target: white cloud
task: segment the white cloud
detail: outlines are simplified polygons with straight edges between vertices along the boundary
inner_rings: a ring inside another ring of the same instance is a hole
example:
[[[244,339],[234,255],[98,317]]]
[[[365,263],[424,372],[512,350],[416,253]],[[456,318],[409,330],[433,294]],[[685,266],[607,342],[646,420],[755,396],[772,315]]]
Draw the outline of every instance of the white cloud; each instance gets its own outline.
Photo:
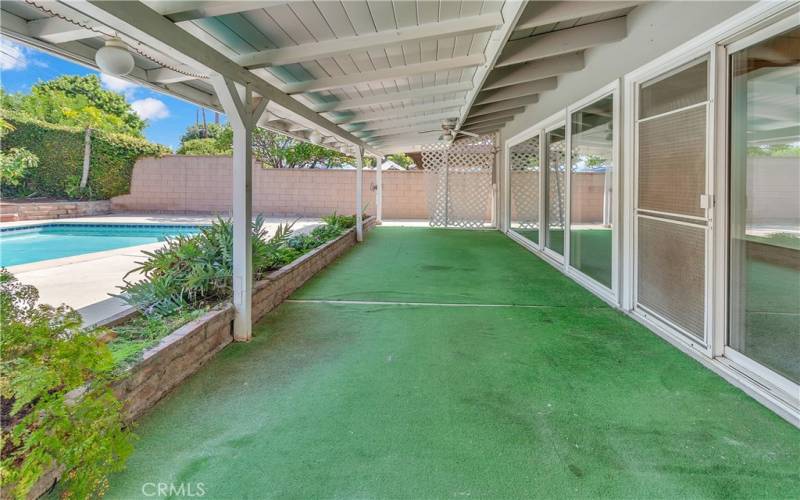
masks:
[[[28,60],[25,48],[19,45],[5,39],[0,39],[0,69],[6,71],[26,69],[28,65]]]
[[[100,78],[103,86],[109,90],[122,93],[128,96],[132,96],[134,91],[140,86],[136,84],[123,79],[101,73]]]
[[[141,119],[154,121],[165,118],[169,116],[169,110],[165,104],[165,103],[157,99],[148,97],[148,98],[132,101],[131,106]]]

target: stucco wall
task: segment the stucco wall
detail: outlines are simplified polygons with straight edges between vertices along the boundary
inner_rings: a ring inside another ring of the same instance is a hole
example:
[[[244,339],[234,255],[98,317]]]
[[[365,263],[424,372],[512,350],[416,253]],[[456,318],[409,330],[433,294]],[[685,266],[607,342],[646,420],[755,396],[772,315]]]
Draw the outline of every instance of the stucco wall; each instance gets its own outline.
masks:
[[[114,211],[203,212],[229,212],[231,208],[231,157],[176,156],[157,158],[142,158],[134,166],[130,193],[112,199]],[[253,170],[253,212],[271,215],[293,215],[318,216],[333,213],[350,214],[354,212],[355,196],[355,170],[265,169],[254,163]],[[420,171],[383,171],[383,216],[387,219],[422,219],[428,216],[426,201],[424,172]],[[364,203],[369,214],[375,214],[375,171],[365,170],[363,175]]]

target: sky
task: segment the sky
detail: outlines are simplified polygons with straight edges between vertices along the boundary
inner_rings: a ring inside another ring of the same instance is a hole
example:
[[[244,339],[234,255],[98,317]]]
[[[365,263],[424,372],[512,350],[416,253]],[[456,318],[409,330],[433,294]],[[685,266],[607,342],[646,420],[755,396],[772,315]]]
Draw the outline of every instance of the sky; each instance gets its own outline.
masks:
[[[0,36],[0,83],[5,91],[12,93],[21,92],[27,94],[35,83],[54,79],[62,75],[81,75],[96,74],[100,76],[104,88],[123,94],[133,108],[148,124],[144,132],[145,137],[150,141],[166,145],[175,150],[179,146],[180,137],[187,127],[195,123],[196,115],[200,107],[132,83],[125,80],[101,74],[97,71],[68,61],[39,50],[18,43]],[[209,122],[214,121],[214,111],[207,110],[206,117]]]

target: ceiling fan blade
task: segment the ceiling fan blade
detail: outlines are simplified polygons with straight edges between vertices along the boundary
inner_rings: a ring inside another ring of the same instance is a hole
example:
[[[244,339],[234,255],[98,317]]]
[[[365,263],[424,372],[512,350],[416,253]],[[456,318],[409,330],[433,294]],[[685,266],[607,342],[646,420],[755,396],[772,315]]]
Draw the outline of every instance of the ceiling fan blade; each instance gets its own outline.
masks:
[[[433,130],[419,131],[417,133],[421,134],[425,133],[438,132],[442,130],[440,129],[431,129]]]
[[[479,134],[463,130],[460,130],[456,133],[472,137],[479,137]]]

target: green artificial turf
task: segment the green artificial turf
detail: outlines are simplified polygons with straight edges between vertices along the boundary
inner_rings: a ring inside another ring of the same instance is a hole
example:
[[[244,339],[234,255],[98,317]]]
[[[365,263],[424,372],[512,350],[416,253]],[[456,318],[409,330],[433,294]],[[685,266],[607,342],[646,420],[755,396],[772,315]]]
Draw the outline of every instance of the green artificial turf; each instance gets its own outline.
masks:
[[[259,498],[798,498],[800,494],[800,432],[723,380],[625,316],[602,305],[597,299],[499,233],[379,227],[359,246],[294,295],[311,302],[286,302],[257,325],[252,343],[230,345],[140,422],[137,448],[125,472],[112,477],[109,498],[141,498],[144,483],[203,484],[206,499]],[[424,302],[429,305],[322,303],[317,299]],[[447,307],[444,302],[479,304],[537,304],[533,307]]]
[[[381,228],[371,235],[370,244],[360,246],[351,251],[346,258],[333,264],[295,294],[294,298],[415,302],[508,304],[605,307],[604,303],[558,272],[554,272],[549,264],[531,256],[529,252],[497,231],[480,231],[422,228]]]

